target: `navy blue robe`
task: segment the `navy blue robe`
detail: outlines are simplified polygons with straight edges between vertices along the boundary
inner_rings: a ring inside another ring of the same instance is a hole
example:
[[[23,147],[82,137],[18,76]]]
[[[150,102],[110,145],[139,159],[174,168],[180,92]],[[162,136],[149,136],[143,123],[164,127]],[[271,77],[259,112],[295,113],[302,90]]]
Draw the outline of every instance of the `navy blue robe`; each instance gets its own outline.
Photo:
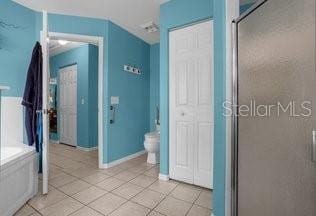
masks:
[[[25,108],[25,124],[27,137],[28,141],[28,145],[32,146],[35,142],[37,153],[41,151],[41,142],[40,138],[37,133],[40,122],[39,119],[40,112],[42,111],[42,67],[43,63],[42,48],[39,42],[37,42],[33,50],[31,62],[28,69],[27,78],[24,93],[22,104]]]

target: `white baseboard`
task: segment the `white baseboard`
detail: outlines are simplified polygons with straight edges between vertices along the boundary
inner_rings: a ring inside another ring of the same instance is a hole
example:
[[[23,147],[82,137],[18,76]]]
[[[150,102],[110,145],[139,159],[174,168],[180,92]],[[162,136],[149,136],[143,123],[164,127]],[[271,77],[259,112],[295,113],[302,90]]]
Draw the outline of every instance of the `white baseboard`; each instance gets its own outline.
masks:
[[[60,144],[60,141],[58,140],[50,140],[50,143],[55,144]]]
[[[129,160],[133,159],[142,155],[148,152],[145,151],[147,150],[143,150],[141,151],[140,151],[131,155],[125,157],[115,161],[108,163],[103,164],[98,168],[104,169],[112,167],[120,164]]]
[[[159,180],[165,181],[169,181],[170,180],[169,175],[159,174]]]
[[[98,149],[98,146],[94,147],[88,148],[77,146],[76,147],[76,148],[83,151],[88,151],[86,152],[91,151],[93,151]]]

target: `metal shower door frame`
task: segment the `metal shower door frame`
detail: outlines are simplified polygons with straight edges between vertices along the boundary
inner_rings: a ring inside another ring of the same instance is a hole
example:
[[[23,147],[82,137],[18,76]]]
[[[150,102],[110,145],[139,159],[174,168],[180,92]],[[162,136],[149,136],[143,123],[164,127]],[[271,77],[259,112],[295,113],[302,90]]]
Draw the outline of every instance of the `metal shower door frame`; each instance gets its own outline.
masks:
[[[239,101],[238,100],[238,85],[239,87],[238,80],[238,24],[245,18],[269,0],[260,0],[253,5],[243,14],[238,18],[233,21],[232,29],[233,37],[233,46],[232,53],[233,51],[232,72],[232,84],[231,82],[232,90],[232,117],[231,132],[232,130],[231,137],[231,147],[232,151],[231,158],[231,216],[238,216],[238,113],[237,115]]]

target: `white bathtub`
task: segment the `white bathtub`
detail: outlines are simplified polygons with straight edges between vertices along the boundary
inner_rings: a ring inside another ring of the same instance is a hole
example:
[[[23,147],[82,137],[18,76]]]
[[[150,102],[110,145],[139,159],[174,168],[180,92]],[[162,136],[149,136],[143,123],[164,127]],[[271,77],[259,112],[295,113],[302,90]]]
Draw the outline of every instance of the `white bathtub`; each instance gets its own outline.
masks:
[[[1,148],[0,178],[0,216],[11,216],[20,208],[31,198],[37,194],[38,180],[38,176],[37,172],[38,168],[37,155],[35,149],[24,144],[18,144]]]

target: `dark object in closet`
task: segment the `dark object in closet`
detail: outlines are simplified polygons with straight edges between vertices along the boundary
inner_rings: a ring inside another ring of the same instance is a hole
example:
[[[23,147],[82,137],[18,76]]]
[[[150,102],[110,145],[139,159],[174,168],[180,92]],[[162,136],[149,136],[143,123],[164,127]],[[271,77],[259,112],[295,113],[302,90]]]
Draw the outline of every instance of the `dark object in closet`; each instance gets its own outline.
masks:
[[[42,65],[43,59],[42,54],[42,50],[41,46],[39,42],[37,42],[33,50],[31,62],[29,66],[22,104],[25,108],[25,124],[28,141],[28,143],[31,147],[35,142],[36,149],[38,153],[40,150],[40,141],[38,136],[37,138],[37,132],[39,121],[38,122],[39,115],[42,110]]]
[[[50,133],[57,133],[57,109],[53,108],[52,107],[49,111],[49,117],[50,129],[49,127]]]

